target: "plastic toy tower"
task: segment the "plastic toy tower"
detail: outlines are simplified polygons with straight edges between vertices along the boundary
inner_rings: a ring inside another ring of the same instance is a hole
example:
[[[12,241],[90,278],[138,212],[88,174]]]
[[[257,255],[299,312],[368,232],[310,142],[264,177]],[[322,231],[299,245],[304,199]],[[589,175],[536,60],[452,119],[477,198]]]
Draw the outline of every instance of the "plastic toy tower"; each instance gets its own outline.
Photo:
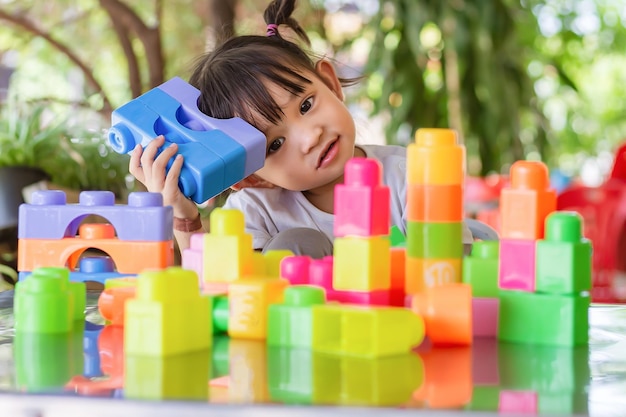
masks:
[[[447,129],[418,129],[416,136],[416,141],[407,147],[407,217],[406,294],[417,294],[427,288],[450,283],[461,282],[461,272],[463,253],[463,187],[465,176],[465,148],[458,143],[456,131]]]

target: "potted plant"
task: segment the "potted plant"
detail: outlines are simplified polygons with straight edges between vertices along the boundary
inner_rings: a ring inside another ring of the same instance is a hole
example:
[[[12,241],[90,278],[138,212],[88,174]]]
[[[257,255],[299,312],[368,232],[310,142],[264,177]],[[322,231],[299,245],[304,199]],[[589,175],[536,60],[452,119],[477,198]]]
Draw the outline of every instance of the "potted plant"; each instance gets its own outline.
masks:
[[[17,243],[17,218],[19,205],[23,203],[23,189],[31,184],[43,181],[55,188],[78,191],[87,190],[108,190],[113,192],[121,199],[125,199],[128,188],[127,180],[128,172],[128,156],[118,154],[109,150],[103,134],[91,132],[86,129],[72,127],[66,119],[46,121],[45,116],[46,107],[42,105],[28,106],[9,101],[4,107],[0,108],[0,242]],[[7,263],[7,259],[1,259],[0,263]]]

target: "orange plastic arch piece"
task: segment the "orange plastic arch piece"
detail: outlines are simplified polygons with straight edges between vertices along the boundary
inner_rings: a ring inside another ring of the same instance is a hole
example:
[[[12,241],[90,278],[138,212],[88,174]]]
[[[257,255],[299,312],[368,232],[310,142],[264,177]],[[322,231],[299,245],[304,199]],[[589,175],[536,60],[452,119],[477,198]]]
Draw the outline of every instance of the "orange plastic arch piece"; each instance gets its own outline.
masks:
[[[426,334],[434,345],[471,345],[472,341],[472,294],[470,285],[462,283],[444,285],[427,289],[424,293],[413,295],[411,309],[424,319]]]

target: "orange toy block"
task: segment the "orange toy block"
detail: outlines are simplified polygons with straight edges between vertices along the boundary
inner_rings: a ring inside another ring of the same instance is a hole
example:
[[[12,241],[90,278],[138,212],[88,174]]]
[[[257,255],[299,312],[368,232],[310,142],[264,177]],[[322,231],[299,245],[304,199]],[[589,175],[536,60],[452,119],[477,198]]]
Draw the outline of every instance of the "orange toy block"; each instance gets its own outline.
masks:
[[[500,207],[500,236],[505,239],[524,239],[531,240],[544,239],[544,226],[546,218],[549,214],[556,210],[556,191],[550,188],[550,183],[548,169],[545,164],[539,161],[517,161],[511,166],[510,173],[511,182],[510,187],[501,190]]]
[[[471,285],[461,283],[459,284],[451,284],[430,288],[423,293],[414,295],[412,299],[412,310],[423,318],[425,323],[425,332],[433,345],[470,345],[472,341],[472,300]]]
[[[405,281],[406,247],[390,247],[390,286],[389,290],[390,296],[389,304],[392,306],[403,307],[405,304]]]
[[[252,236],[244,231],[244,215],[240,210],[216,208],[212,211],[210,217],[210,233],[204,234],[203,247],[203,278],[204,283],[225,282],[231,282],[245,276],[252,274],[255,268],[259,269],[262,264],[254,259],[252,243]]]
[[[362,237],[358,236],[347,236],[349,237],[336,238],[334,244],[333,277],[333,290],[360,291],[388,290],[390,286],[390,240],[385,236]]]
[[[256,340],[241,340],[231,339],[229,343],[229,401],[235,403],[266,403],[269,399],[268,378],[266,344],[264,341]]]
[[[464,185],[465,169],[465,148],[458,144],[456,131],[449,129],[418,129],[416,133],[416,141],[407,146],[407,178],[408,184],[449,185]]]
[[[127,286],[127,287],[120,286],[106,289],[100,294],[98,301],[98,308],[102,317],[112,325],[117,326],[124,326],[124,307],[126,300],[135,298],[136,292],[136,287]]]
[[[69,267],[74,269],[80,256],[86,249],[93,248],[102,250],[112,258],[117,268],[117,272],[122,273],[136,274],[145,269],[163,269],[174,264],[174,256],[173,241],[123,241],[111,236],[111,225],[99,224],[84,224],[80,227],[78,237],[71,237],[60,239],[18,239],[18,271],[31,271],[40,267]]]
[[[260,277],[246,277],[229,283],[229,304],[230,312],[228,324],[228,335],[233,338],[254,339],[265,339],[267,334],[267,328],[268,308],[270,304],[282,302],[284,289],[289,285],[289,280]]]
[[[405,286],[406,294],[416,294],[424,292],[425,289],[452,283],[458,283],[462,281],[462,259],[431,259],[415,258],[407,256],[406,261],[405,280]]]
[[[462,407],[470,402],[472,398],[472,362],[471,349],[467,347],[448,347],[444,348],[438,347],[419,353],[424,365],[424,383],[413,394],[413,399],[424,406],[434,409],[450,409]]]
[[[407,184],[407,221],[430,223],[433,222],[459,222],[463,220],[463,189],[461,184],[444,185]]]

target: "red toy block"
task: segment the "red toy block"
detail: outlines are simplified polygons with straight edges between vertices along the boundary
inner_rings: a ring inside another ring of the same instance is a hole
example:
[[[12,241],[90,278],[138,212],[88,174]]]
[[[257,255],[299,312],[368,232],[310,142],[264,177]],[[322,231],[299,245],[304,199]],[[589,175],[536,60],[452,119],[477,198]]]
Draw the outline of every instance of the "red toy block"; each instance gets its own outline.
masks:
[[[499,298],[482,298],[474,297],[472,300],[472,324],[473,328],[472,332],[474,337],[482,337],[495,338],[497,335],[499,312]]]
[[[374,159],[356,157],[349,160],[345,166],[344,184],[338,184],[335,188],[334,211],[335,216],[334,227],[334,237],[342,237],[351,235],[362,236],[388,235],[390,228],[390,190],[382,181],[382,167],[380,162]]]
[[[536,240],[531,240],[500,239],[500,258],[498,278],[498,284],[500,289],[507,290],[519,290],[531,292],[535,291]]]

